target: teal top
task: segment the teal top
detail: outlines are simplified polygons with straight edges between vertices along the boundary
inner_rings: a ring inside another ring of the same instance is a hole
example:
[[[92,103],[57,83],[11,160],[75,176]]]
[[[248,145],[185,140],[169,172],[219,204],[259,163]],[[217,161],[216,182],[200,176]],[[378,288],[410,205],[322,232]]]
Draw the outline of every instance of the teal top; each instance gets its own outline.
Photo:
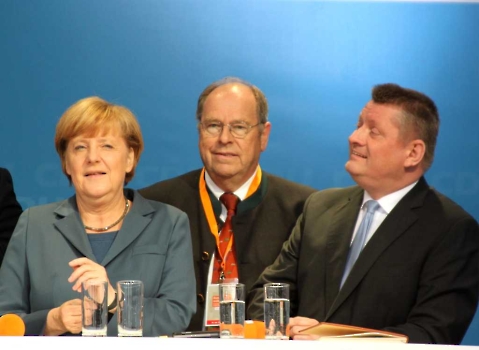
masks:
[[[87,235],[94,255],[98,263],[101,263],[109,250],[111,246],[117,235],[118,231],[109,232],[98,234],[89,234]]]

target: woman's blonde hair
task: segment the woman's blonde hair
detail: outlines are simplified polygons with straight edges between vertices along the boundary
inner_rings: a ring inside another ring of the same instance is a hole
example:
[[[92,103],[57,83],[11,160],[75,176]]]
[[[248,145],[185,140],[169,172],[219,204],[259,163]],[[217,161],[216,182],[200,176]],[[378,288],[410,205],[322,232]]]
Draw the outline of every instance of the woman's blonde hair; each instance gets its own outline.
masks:
[[[144,148],[143,138],[139,124],[133,113],[126,107],[110,103],[96,96],[92,96],[79,100],[68,108],[61,117],[56,126],[55,143],[55,147],[61,161],[63,173],[65,174],[71,183],[71,176],[66,173],[65,153],[68,146],[68,142],[75,137],[82,135],[90,137],[107,133],[112,128],[119,127],[122,135],[128,146],[132,148],[134,152],[134,163],[131,171],[125,174],[125,184],[127,184],[133,177],[142,152]]]

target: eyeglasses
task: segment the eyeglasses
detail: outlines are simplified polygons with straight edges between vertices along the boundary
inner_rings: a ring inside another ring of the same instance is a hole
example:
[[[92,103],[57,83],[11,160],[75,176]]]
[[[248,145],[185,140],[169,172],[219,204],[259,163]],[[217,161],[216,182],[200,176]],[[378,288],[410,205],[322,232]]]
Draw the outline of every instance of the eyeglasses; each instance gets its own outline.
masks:
[[[244,138],[250,132],[252,128],[262,124],[261,122],[254,125],[251,125],[245,122],[236,122],[229,124],[224,124],[220,122],[216,121],[205,121],[199,123],[204,131],[210,136],[218,136],[222,133],[224,126],[227,126],[232,135],[236,138]]]

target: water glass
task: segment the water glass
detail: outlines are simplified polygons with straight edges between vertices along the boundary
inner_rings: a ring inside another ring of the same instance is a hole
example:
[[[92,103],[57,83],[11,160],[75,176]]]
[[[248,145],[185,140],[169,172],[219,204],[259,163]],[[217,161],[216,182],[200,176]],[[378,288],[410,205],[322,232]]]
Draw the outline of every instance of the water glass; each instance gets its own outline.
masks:
[[[244,284],[238,283],[220,283],[219,286],[220,314],[220,338],[225,339],[240,339],[244,338],[245,308],[245,293]]]
[[[265,339],[282,339],[286,340],[289,339],[289,320],[290,310],[289,289],[289,285],[286,283],[268,283],[264,285],[264,311],[265,333]]]
[[[88,280],[82,283],[82,336],[105,337],[107,334],[107,319],[108,311],[107,306],[108,288],[108,284],[106,281],[94,280]]]
[[[117,283],[117,291],[118,305],[117,309],[118,331],[118,337],[143,337],[143,310],[144,288],[143,283],[138,280],[124,280]]]

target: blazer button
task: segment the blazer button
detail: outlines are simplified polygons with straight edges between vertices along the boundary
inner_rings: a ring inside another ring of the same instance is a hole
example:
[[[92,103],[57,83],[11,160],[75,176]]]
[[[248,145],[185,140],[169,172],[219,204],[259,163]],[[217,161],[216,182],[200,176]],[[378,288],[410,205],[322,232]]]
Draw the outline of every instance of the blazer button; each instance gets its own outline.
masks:
[[[201,259],[204,261],[209,261],[210,256],[208,252],[204,251],[203,253],[202,251]]]
[[[203,294],[197,294],[197,301],[199,304],[203,304],[205,302],[205,298],[204,298]]]

